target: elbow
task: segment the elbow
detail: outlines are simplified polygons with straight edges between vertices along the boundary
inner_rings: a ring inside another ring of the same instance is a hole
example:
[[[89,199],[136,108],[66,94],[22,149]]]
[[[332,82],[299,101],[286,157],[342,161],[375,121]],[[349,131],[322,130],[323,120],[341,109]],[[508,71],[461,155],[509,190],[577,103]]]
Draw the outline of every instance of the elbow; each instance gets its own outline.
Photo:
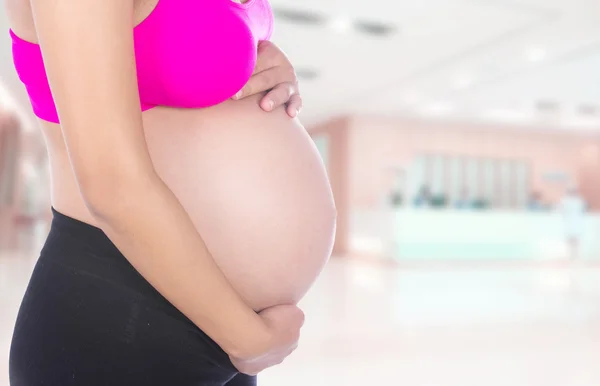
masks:
[[[139,174],[129,173],[122,170],[105,170],[99,171],[78,173],[78,182],[81,195],[86,206],[91,215],[100,223],[111,223],[118,216],[122,216],[130,206],[142,197],[144,179]]]
[[[119,209],[115,206],[119,205],[118,197],[127,194],[117,178],[97,175],[89,173],[78,174],[78,182],[81,195],[88,210],[93,217],[100,222],[107,217],[114,211]]]

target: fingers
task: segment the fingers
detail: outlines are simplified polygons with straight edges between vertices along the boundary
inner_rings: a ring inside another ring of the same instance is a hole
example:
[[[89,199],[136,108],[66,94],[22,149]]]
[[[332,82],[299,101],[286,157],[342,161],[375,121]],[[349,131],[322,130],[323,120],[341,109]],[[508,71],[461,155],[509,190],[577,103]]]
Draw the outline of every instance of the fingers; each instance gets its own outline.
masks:
[[[303,103],[302,98],[299,94],[295,94],[294,96],[293,94],[287,104],[286,111],[288,115],[292,118],[295,118],[300,112],[303,106]]]
[[[298,88],[297,84],[285,82],[278,85],[269,92],[263,98],[260,103],[261,107],[266,111],[271,111],[274,109],[290,102],[292,98],[298,94]]]
[[[232,99],[236,100],[264,92],[269,92],[260,102],[261,108],[266,111],[271,111],[283,105],[287,105],[286,110],[287,114],[293,118],[297,116],[301,109],[303,104],[302,99],[299,95],[297,76],[293,67],[284,53],[275,45],[268,41],[259,42],[257,62],[253,74],[243,89],[238,92]]]
[[[295,324],[294,328],[295,326],[298,330],[304,325],[305,319],[305,314],[301,309],[296,306],[294,306],[294,307],[291,311],[291,313],[294,319]],[[294,347],[297,347],[297,341],[298,343],[297,339]]]
[[[241,99],[256,94],[270,90],[280,84],[288,83],[293,84],[297,83],[296,75],[294,70],[292,67],[282,66],[275,66],[261,72],[257,73],[251,77],[244,87],[233,99]]]

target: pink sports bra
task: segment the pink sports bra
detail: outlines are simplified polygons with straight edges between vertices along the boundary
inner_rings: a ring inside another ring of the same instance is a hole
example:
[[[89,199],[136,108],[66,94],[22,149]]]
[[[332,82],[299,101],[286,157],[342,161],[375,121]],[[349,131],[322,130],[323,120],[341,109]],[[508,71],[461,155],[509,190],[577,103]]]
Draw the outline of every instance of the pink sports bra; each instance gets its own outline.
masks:
[[[142,111],[158,106],[185,108],[200,108],[219,104],[236,94],[245,84],[252,74],[256,63],[258,41],[270,39],[273,27],[273,14],[267,0],[249,0],[244,3],[237,3],[231,0],[160,0],[151,14],[134,29],[135,52],[140,100]],[[36,116],[49,122],[60,123],[49,85],[39,45],[24,40],[16,36],[11,29],[14,65],[20,78],[27,90]]]

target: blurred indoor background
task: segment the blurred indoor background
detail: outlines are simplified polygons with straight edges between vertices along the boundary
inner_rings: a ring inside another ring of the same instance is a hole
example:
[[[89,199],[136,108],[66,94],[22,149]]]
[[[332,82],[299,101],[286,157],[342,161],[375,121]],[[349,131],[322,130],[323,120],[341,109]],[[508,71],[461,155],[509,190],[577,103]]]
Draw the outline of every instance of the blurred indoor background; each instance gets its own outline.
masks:
[[[413,386],[496,385],[527,386],[600,386],[600,56],[600,2],[596,0],[326,0],[270,0],[277,14],[274,41],[286,51],[298,71],[305,107],[301,115],[327,165],[339,213],[334,257],[303,305],[309,318],[301,347],[284,365],[266,372],[261,381],[263,386],[409,385]],[[18,306],[50,218],[48,169],[43,140],[30,110],[29,102],[12,66],[6,14],[0,15],[0,67],[0,386],[7,385],[6,369],[11,329]],[[576,238],[568,230],[573,220],[580,225]],[[574,200],[585,203],[580,211]]]

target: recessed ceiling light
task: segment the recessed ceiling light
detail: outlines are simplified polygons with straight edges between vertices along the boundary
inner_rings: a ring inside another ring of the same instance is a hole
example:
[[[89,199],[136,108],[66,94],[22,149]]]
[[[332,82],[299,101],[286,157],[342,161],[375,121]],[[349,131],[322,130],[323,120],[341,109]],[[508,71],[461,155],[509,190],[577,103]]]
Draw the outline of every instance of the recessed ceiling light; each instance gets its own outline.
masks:
[[[561,104],[557,101],[551,100],[540,100],[536,102],[534,106],[538,113],[556,113],[560,112],[561,108]]]
[[[339,17],[340,18],[335,18],[330,21],[329,26],[335,31],[339,33],[344,33],[349,31],[352,27],[352,22],[351,20],[347,18]]]
[[[542,48],[537,48],[530,50],[527,54],[527,59],[531,62],[537,62],[542,61],[546,58],[547,54],[546,50]]]
[[[306,11],[274,6],[273,11],[275,15],[276,20],[293,24],[302,25],[311,25],[315,26],[324,24],[326,19],[323,15],[310,11]]]
[[[303,81],[313,80],[317,78],[318,74],[316,70],[305,68],[300,68],[296,70],[296,74],[297,78]]]
[[[584,104],[576,107],[577,112],[581,115],[588,116],[595,116],[600,115],[600,107],[590,104]]]
[[[377,36],[379,37],[388,36],[396,32],[397,30],[395,26],[389,24],[385,24],[376,22],[362,21],[355,21],[354,26],[358,31],[368,35]]]

